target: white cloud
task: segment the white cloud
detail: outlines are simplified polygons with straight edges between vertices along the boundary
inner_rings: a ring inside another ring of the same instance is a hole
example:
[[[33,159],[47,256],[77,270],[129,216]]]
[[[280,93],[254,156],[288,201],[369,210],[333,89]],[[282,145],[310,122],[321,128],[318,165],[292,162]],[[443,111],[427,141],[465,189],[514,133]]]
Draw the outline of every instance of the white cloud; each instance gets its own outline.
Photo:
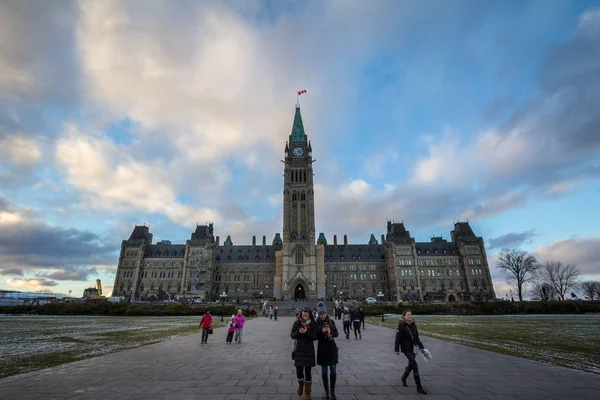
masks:
[[[12,288],[19,289],[34,290],[38,290],[45,289],[51,287],[58,286],[56,281],[40,278],[12,278],[6,280],[7,284]]]
[[[587,238],[575,238],[561,239],[545,245],[537,247],[533,254],[537,257],[539,262],[552,261],[560,261],[566,264],[575,264],[579,268],[582,275],[592,276],[596,276],[600,278],[600,263],[597,256],[600,245],[600,237],[589,237]]]
[[[96,208],[107,210],[117,207],[133,207],[148,213],[162,213],[175,223],[186,226],[195,221],[219,221],[220,217],[215,210],[204,208],[196,208],[179,203],[173,190],[176,178],[166,170],[166,167],[160,164],[142,164],[132,158],[115,144],[105,139],[97,138],[80,133],[75,126],[70,126],[63,138],[58,141],[56,151],[57,163],[63,168],[69,183],[86,193],[89,204]]]
[[[27,166],[34,165],[40,162],[42,158],[41,152],[38,146],[34,140],[16,135],[10,135],[0,138],[0,160],[7,160],[12,163]]]

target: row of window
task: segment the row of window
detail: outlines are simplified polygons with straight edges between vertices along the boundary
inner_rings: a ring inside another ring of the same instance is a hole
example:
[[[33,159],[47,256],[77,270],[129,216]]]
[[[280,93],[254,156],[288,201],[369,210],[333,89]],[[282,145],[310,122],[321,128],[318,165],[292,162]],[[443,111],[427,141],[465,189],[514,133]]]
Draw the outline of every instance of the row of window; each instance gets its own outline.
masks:
[[[148,260],[144,262],[144,266],[147,267],[182,267],[184,263],[183,263],[182,259],[181,261],[177,260],[163,261],[148,261]]]
[[[480,252],[479,248],[465,248],[465,254],[470,255],[475,255],[480,254]]]
[[[138,251],[136,250],[129,250],[125,252],[125,257],[137,257],[138,253]]]
[[[220,280],[238,282],[242,280],[248,283],[251,279],[258,285],[260,275],[256,274],[252,275],[239,275],[227,274],[223,275],[219,274],[215,274],[215,281],[222,281]],[[265,274],[266,275],[262,275],[262,282],[266,282],[270,280],[270,276]]]
[[[375,273],[365,274],[367,273],[354,274],[356,273],[351,273],[347,275],[352,281],[361,280],[361,281],[370,280],[377,280],[377,274]],[[337,279],[336,274],[332,274],[332,281],[336,281]],[[324,276],[326,282],[328,280],[328,276],[326,275]]]
[[[472,258],[468,259],[468,264],[471,265],[482,265],[482,260],[481,258],[471,259]]]
[[[274,271],[275,267],[271,265],[261,266],[256,265],[254,266],[239,266],[225,265],[223,266],[219,265],[216,267],[216,271]]]
[[[355,265],[338,265],[340,266],[327,264],[324,268],[325,271],[338,271],[336,270],[343,271],[349,270],[352,271],[356,271],[357,269],[361,271],[374,271],[378,269],[380,269],[380,270],[384,268],[384,266],[380,265],[379,264],[379,268],[375,265],[359,265],[358,267]]]
[[[459,265],[459,260],[457,259],[418,259],[416,263],[420,266],[425,265],[425,266],[444,265]]]
[[[480,269],[471,269],[472,275],[473,276],[481,276],[482,274],[482,270]]]

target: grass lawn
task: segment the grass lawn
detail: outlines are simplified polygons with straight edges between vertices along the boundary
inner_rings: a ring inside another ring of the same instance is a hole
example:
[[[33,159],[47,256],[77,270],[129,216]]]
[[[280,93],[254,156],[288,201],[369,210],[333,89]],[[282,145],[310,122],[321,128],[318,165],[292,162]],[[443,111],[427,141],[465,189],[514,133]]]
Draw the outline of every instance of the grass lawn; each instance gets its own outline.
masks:
[[[1,333],[0,338],[0,378],[20,373],[46,368],[57,365],[158,342],[178,336],[199,333],[199,316],[183,317],[119,317],[97,316],[0,316]],[[213,317],[216,327],[221,319]]]
[[[595,314],[587,315],[516,315],[494,316],[438,316],[432,315],[414,316],[421,334],[435,338],[493,351],[591,372],[600,373],[600,314]],[[399,319],[397,315],[396,317],[386,317],[385,326],[395,329]],[[367,322],[379,325],[382,317],[368,317]]]

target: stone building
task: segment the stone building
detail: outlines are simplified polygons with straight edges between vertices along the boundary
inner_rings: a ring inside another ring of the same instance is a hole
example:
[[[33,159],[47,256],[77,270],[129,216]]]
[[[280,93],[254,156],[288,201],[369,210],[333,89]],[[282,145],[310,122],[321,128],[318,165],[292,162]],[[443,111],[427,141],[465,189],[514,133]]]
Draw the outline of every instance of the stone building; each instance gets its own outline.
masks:
[[[450,241],[434,236],[429,242],[416,242],[403,223],[388,221],[386,234],[378,241],[373,233],[365,244],[348,244],[346,234],[340,244],[333,235],[333,244],[329,244],[323,232],[316,237],[315,228],[312,148],[304,129],[299,107],[297,105],[291,133],[285,147],[282,236],[278,232],[268,245],[265,235],[259,244],[253,236],[251,245],[234,245],[230,236],[221,244],[212,224],[198,225],[185,244],[173,244],[168,240],[154,244],[148,226],[135,226],[129,238],[122,243],[112,296],[127,296],[135,300],[156,297],[200,297],[210,301],[265,297],[281,299],[307,298],[314,299],[339,297],[360,299],[366,297],[376,297],[382,300],[456,301],[493,299],[495,296],[482,237],[476,236],[467,222],[456,222],[450,234]]]

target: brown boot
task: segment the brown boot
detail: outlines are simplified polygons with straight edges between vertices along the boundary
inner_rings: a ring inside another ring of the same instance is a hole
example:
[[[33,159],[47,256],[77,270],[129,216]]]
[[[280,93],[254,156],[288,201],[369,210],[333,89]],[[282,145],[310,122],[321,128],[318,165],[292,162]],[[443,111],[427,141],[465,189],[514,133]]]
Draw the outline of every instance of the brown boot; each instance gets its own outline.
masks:
[[[298,396],[302,396],[304,388],[304,380],[298,380],[298,388],[297,392]]]
[[[308,381],[305,381],[304,386],[304,400],[311,400],[311,394],[312,386],[312,382]]]

